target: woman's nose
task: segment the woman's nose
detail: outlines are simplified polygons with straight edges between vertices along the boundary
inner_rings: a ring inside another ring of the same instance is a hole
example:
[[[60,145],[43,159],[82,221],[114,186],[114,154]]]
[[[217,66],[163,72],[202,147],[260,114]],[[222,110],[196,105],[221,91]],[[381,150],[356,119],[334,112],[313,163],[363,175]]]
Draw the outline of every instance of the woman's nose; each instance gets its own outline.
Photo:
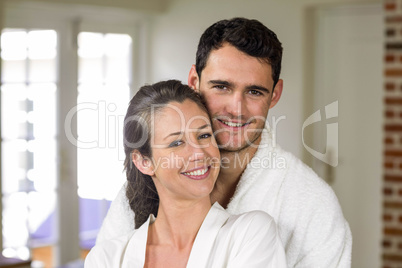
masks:
[[[197,138],[193,138],[189,144],[188,149],[190,154],[189,159],[191,161],[195,161],[202,160],[205,158],[205,154],[204,150],[205,144],[200,143],[198,139]]]
[[[193,150],[189,158],[189,161],[199,161],[204,159],[205,157],[205,153],[201,150]]]

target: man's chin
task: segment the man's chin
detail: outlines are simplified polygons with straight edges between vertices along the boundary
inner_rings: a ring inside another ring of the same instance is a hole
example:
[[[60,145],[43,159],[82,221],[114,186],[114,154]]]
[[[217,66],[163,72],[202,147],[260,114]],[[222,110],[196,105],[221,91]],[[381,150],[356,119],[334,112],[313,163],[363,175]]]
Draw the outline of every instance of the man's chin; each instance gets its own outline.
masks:
[[[226,143],[221,145],[220,143],[219,148],[222,153],[223,152],[238,152],[243,150],[251,146],[255,146],[254,144],[245,142],[241,142],[243,143]]]
[[[230,140],[225,140],[217,138],[218,146],[221,152],[237,152],[242,151],[248,148],[257,148],[259,143],[260,142],[256,142],[259,141],[260,136],[256,136],[252,140],[242,141],[235,142]]]

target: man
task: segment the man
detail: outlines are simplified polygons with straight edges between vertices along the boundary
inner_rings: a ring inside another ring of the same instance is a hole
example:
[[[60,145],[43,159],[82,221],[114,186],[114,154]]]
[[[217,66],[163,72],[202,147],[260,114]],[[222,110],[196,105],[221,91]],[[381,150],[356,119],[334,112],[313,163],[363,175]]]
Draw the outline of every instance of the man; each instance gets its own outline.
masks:
[[[213,123],[214,133],[220,148],[222,160],[221,171],[211,197],[212,202],[217,201],[233,215],[253,210],[263,210],[273,216],[278,226],[279,234],[286,252],[288,267],[350,267],[352,240],[348,224],[344,218],[336,196],[328,185],[298,159],[278,146],[273,146],[271,135],[265,128],[265,122],[269,109],[275,106],[281,97],[283,82],[279,77],[281,68],[282,46],[275,34],[258,21],[241,18],[218,21],[208,28],[201,37],[197,51],[196,64],[190,70],[188,84],[202,95],[205,101]],[[101,229],[97,242],[133,230],[133,214],[129,208],[123,189],[113,203]]]

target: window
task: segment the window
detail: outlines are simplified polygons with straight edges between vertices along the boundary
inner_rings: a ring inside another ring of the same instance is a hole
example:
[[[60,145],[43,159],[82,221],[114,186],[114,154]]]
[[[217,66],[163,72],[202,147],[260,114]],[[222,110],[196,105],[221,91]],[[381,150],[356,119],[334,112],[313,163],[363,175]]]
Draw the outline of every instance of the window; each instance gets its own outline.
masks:
[[[2,82],[1,90],[2,128],[2,166],[3,238],[4,256],[19,257],[26,260],[29,256],[29,247],[43,243],[54,243],[56,239],[54,224],[54,212],[56,205],[56,184],[57,180],[56,161],[56,103],[57,83],[56,78],[57,52],[57,33],[52,30],[5,29],[1,36]]]
[[[124,117],[130,97],[131,69],[131,37],[126,34],[84,32],[78,34],[79,76],[78,93],[78,111],[77,115],[78,125],[78,191],[80,199],[80,232],[81,248],[91,248],[94,244],[97,233],[105,216],[111,202],[116,195],[125,180],[123,169],[124,154],[122,140],[122,132]]]
[[[4,247],[3,254],[9,257],[30,258],[36,259],[34,249],[48,247],[59,250],[44,267],[55,267],[78,258],[78,254],[68,252],[77,247],[76,242],[79,238],[81,248],[89,249],[93,246],[98,231],[112,200],[125,181],[123,166],[124,154],[122,140],[123,119],[131,96],[133,69],[133,50],[137,60],[145,62],[144,54],[140,55],[145,43],[133,45],[133,37],[138,33],[145,34],[134,14],[99,8],[99,10],[80,8],[80,16],[85,19],[78,21],[75,6],[69,10],[47,4],[43,9],[20,5],[13,6],[11,1],[9,7],[13,16],[5,16],[5,27],[1,35],[1,59],[2,63],[1,84],[1,162],[2,172],[1,177],[3,214],[2,234]],[[78,230],[64,229],[60,214],[77,222]],[[144,83],[144,70],[139,70],[141,75],[135,76],[136,86]],[[70,210],[71,204],[67,197],[79,201],[79,209]],[[70,129],[65,129],[69,108],[73,115]],[[77,164],[77,168],[63,164],[65,159]],[[74,182],[68,182],[67,193],[61,184],[66,183],[66,179]],[[75,142],[66,137],[69,130]],[[77,121],[77,134],[75,130],[75,117]]]

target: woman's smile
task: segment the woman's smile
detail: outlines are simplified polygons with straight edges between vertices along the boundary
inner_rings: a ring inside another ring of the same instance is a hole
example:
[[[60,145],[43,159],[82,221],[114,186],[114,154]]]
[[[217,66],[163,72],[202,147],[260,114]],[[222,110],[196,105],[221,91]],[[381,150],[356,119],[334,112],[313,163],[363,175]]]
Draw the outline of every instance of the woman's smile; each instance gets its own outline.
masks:
[[[197,168],[186,172],[180,173],[187,177],[194,180],[200,180],[204,179],[208,177],[210,173],[210,170],[211,166],[207,166],[205,167]]]

